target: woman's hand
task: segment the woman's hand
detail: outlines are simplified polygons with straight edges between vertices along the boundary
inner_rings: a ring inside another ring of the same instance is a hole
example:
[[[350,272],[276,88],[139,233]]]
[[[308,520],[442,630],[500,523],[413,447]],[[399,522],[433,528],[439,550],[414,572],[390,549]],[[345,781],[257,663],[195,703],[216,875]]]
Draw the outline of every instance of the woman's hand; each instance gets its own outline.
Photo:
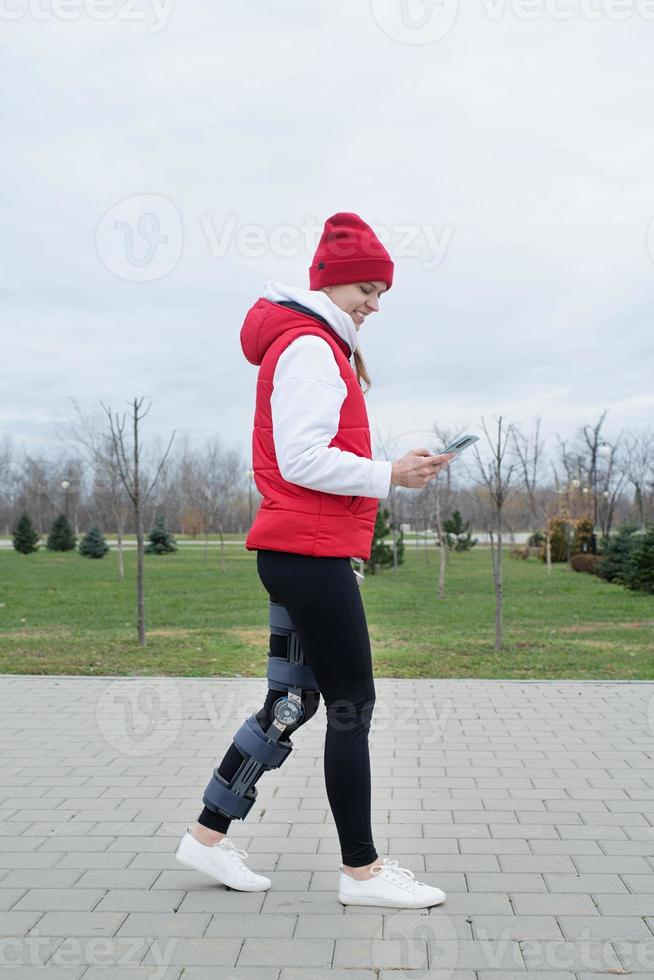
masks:
[[[448,466],[450,462],[457,454],[449,453],[434,455],[426,448],[418,448],[410,451],[398,460],[393,462],[391,476],[391,485],[397,485],[412,488],[422,488],[443,469]]]

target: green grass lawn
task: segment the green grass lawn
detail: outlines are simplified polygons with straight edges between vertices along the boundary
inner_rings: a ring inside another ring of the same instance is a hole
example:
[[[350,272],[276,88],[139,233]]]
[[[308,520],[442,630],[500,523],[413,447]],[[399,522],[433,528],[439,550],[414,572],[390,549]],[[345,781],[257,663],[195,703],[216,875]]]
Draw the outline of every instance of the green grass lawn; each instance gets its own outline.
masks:
[[[137,644],[135,622],[135,551],[125,552],[126,579],[119,584],[115,549],[100,561],[84,559],[74,552],[20,555],[12,550],[0,550],[0,673],[71,674],[265,676],[268,645],[268,598],[256,572],[255,553],[234,546],[227,551],[223,568],[219,549],[209,550],[206,562],[201,549],[186,549],[167,556],[146,555],[146,648]],[[362,588],[377,677],[562,678],[654,679],[654,599],[556,564],[550,576],[539,560],[518,561],[505,556],[505,649],[494,651],[494,599],[489,550],[450,555],[446,600],[436,599],[438,553],[407,546],[404,565],[367,578]]]

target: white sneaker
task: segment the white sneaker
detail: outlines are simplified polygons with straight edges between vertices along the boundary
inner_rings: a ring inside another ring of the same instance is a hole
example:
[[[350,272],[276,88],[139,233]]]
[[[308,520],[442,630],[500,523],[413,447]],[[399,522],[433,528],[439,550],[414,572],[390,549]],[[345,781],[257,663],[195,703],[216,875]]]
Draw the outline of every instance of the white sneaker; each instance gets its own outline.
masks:
[[[371,868],[372,878],[364,880],[357,880],[343,871],[343,865],[339,865],[340,875],[338,899],[344,905],[365,905],[411,909],[424,908],[439,904],[445,900],[446,894],[440,889],[416,880],[414,875],[409,869],[398,867],[398,862],[385,857]]]
[[[193,838],[188,826],[175,853],[176,860],[185,866],[208,874],[217,881],[233,889],[244,891],[267,891],[271,886],[271,880],[267,877],[251,871],[243,862],[243,858],[247,857],[247,851],[238,849],[227,835],[214,845],[206,845]]]

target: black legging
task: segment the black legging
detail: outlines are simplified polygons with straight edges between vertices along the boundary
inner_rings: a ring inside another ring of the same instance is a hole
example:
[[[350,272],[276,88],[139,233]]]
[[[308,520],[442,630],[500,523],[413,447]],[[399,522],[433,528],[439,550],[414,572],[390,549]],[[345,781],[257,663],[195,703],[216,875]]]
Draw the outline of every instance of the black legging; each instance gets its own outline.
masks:
[[[324,752],[324,772],[327,795],[338,833],[343,863],[353,867],[368,865],[379,857],[373,842],[371,823],[371,781],[368,736],[376,695],[373,677],[370,643],[362,598],[349,557],[313,557],[294,553],[261,549],[257,553],[258,574],[271,599],[282,604],[287,610],[297,631],[301,647],[318,683],[320,693],[307,692],[304,698],[305,715],[300,723],[287,730],[286,735],[291,735],[317,711],[321,693],[326,704],[327,724]],[[244,759],[233,742],[218,768],[219,774],[230,781]],[[205,807],[197,820],[203,825],[226,834],[231,820]],[[255,717],[266,731],[272,721],[270,710],[282,692],[269,690],[264,705]],[[285,639],[271,633],[271,654],[283,657]]]

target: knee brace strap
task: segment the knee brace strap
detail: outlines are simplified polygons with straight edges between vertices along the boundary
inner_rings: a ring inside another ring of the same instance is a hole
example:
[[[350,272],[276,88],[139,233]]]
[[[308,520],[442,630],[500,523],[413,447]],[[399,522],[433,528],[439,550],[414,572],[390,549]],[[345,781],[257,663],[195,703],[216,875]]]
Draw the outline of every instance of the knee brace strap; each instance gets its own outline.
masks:
[[[271,633],[287,637],[287,658],[274,657],[269,653],[267,675],[269,689],[286,691],[290,688],[296,688],[315,691],[319,690],[312,668],[304,662],[304,657],[295,627],[285,607],[280,604],[270,600],[269,607],[269,621]]]
[[[269,656],[267,673],[268,685],[270,689],[287,692],[292,687],[308,690],[319,690],[311,666],[292,663],[277,657]]]
[[[234,742],[243,755],[252,757],[269,769],[279,767],[285,760],[292,750],[292,744],[285,745],[268,738],[257,721],[256,715],[252,714],[242,725],[232,738]]]
[[[267,676],[269,689],[287,693],[275,703],[275,709],[282,705],[282,710],[277,713],[267,733],[263,731],[254,713],[245,721],[233,736],[233,742],[245,758],[231,782],[222,777],[216,768],[203,796],[203,801],[208,808],[232,818],[245,818],[257,798],[257,791],[254,784],[265,770],[280,767],[293,749],[290,739],[285,742],[278,741],[286,728],[295,722],[285,720],[295,713],[288,709],[301,707],[302,690],[319,692],[319,688],[310,666],[304,662],[304,657],[293,622],[284,606],[269,600],[269,620],[271,632],[287,637],[286,658],[274,657],[269,650]]]
[[[295,632],[295,627],[285,607],[280,603],[270,600],[269,605],[269,623],[273,632]]]
[[[257,789],[253,784],[244,796],[230,789],[223,777],[215,770],[214,775],[207,787],[203,796],[203,803],[211,810],[231,818],[243,819],[247,814],[256,800],[257,796]]]

